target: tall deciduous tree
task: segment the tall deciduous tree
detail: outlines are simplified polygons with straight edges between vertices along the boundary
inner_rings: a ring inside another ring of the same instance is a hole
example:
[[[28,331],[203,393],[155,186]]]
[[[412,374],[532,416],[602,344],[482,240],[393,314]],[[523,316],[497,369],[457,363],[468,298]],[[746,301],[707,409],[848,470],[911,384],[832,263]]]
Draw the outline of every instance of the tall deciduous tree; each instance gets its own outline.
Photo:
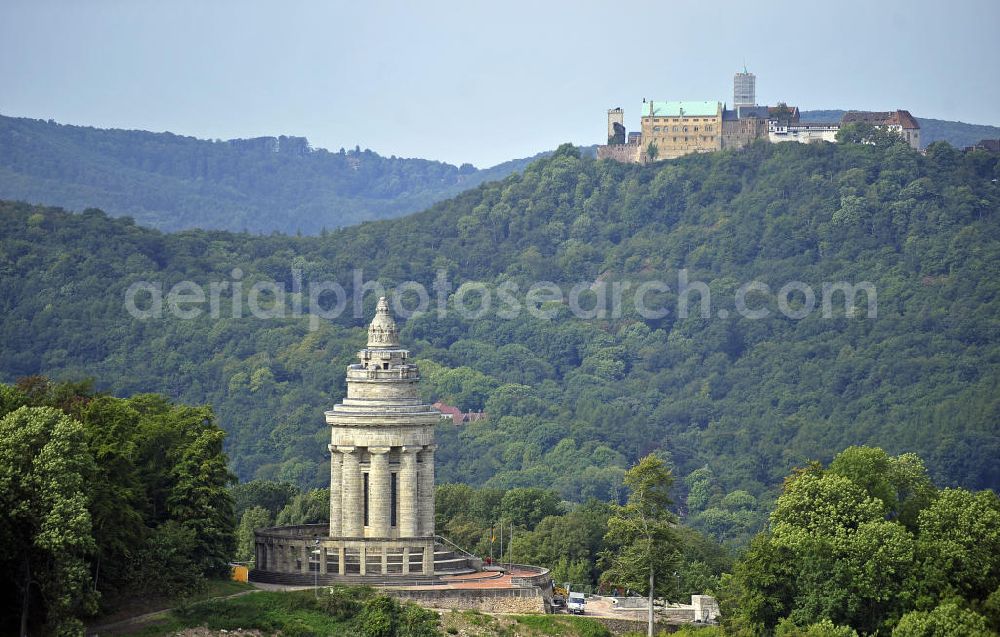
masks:
[[[126,401],[103,396],[91,400],[79,410],[88,446],[97,467],[96,479],[88,485],[88,490],[96,549],[92,570],[94,587],[103,590],[101,585],[107,582],[112,589],[124,582],[130,555],[144,542],[147,530],[143,522],[144,492],[134,460],[138,454],[138,446],[135,440],[140,416]]]
[[[208,573],[221,573],[225,571],[228,560],[235,548],[233,503],[232,496],[227,488],[234,478],[227,468],[221,444],[226,433],[214,428],[206,428],[181,452],[181,456],[173,470],[175,482],[167,499],[167,505],[172,517],[195,532],[199,545],[196,557],[202,569]]]
[[[671,529],[676,519],[668,508],[671,503],[669,491],[673,483],[672,474],[660,458],[650,453],[625,473],[624,483],[631,490],[626,505],[613,505],[605,540],[611,548],[602,556],[607,568],[602,577],[604,581],[648,592],[649,601],[648,618],[648,636],[653,635],[653,601],[655,592],[670,591],[671,577],[678,560],[675,536]]]
[[[17,572],[17,584],[20,594],[20,635],[40,631],[29,626],[29,620],[44,617],[51,633],[73,634],[83,629],[76,615],[96,610],[96,595],[91,585],[87,557],[95,549],[85,487],[95,474],[95,467],[86,445],[83,427],[60,411],[46,407],[22,407],[0,419],[0,560],[3,569]],[[32,604],[45,607],[36,611]]]
[[[916,530],[917,514],[935,498],[936,491],[928,476],[922,460],[913,453],[892,457],[879,447],[852,446],[838,454],[830,464],[829,472],[849,478],[856,485],[864,489],[869,496],[882,502],[885,516],[891,519],[897,519],[912,531]]]
[[[990,630],[986,620],[983,616],[966,608],[962,608],[958,603],[952,601],[941,604],[931,611],[913,611],[904,615],[892,633],[893,637],[988,637],[997,634]]]
[[[244,511],[237,529],[237,546],[236,559],[240,561],[247,561],[254,558],[254,530],[271,526],[272,520],[269,510],[260,506],[254,506]]]
[[[755,539],[730,581],[730,593],[739,599],[737,603],[726,602],[731,627],[755,632],[771,630],[780,618],[788,615],[796,624],[806,625],[821,619],[828,619],[837,624],[847,624],[861,631],[874,632],[897,619],[909,602],[909,590],[913,582],[914,539],[902,524],[884,519],[888,509],[882,500],[869,496],[865,489],[842,475],[825,472],[816,464],[788,478],[770,520],[771,532]]]
[[[917,544],[917,558],[920,570],[918,607],[923,610],[932,605],[936,599],[956,595],[968,600],[986,600],[1000,585],[1000,498],[992,491],[971,492],[961,489],[944,489],[933,504],[919,513],[919,532]]]

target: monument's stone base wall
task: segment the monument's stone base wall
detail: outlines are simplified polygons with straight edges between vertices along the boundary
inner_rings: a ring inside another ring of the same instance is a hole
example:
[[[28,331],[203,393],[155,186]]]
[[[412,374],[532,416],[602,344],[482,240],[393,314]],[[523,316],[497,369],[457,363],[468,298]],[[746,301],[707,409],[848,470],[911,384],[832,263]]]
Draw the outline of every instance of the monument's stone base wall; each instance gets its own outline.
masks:
[[[536,587],[528,588],[494,589],[452,589],[430,590],[410,590],[388,589],[386,593],[400,599],[412,601],[426,607],[466,610],[476,610],[481,612],[502,613],[540,614],[547,613],[546,599],[542,590]]]
[[[411,575],[407,577],[386,577],[378,575],[347,575],[308,573],[286,573],[251,569],[249,573],[248,580],[253,583],[276,584],[286,586],[306,587],[338,585],[363,585],[377,587],[389,585],[396,586],[404,585],[421,586],[445,586],[447,582],[434,576]]]
[[[415,575],[433,575],[436,569],[442,571],[463,571],[470,570],[466,560],[462,558],[436,560],[434,537],[394,538],[332,538],[328,536],[328,524],[314,524],[259,529],[255,531],[256,568],[257,578],[267,577],[259,573],[274,573],[323,577],[328,575],[353,576],[379,576],[387,579],[395,577],[410,578]],[[332,579],[322,581],[340,581]]]

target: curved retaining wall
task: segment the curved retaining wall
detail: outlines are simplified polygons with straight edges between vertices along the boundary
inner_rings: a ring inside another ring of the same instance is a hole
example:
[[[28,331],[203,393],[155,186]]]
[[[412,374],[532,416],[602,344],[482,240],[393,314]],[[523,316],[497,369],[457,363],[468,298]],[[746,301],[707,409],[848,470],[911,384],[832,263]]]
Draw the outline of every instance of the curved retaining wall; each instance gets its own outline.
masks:
[[[547,591],[551,591],[551,577],[550,570],[546,568],[531,565],[517,564],[513,564],[512,567],[533,573],[529,575],[524,575],[512,576],[512,584],[519,586],[535,586]]]
[[[451,589],[429,590],[386,590],[385,593],[400,599],[412,601],[427,607],[452,609],[473,610],[484,612],[542,614],[547,612],[547,603],[543,591],[537,587],[525,587],[523,588],[491,589]]]

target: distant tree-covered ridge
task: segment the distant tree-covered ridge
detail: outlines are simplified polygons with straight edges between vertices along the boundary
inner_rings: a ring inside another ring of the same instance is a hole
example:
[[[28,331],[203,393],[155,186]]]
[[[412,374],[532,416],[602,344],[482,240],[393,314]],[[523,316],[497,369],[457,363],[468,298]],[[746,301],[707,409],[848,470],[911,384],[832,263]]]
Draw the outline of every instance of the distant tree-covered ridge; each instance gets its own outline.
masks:
[[[522,169],[537,157],[513,160],[482,170],[467,164],[458,167],[437,161],[385,157],[358,147],[333,151],[311,148],[305,138],[284,136],[212,141],[174,134],[65,125],[50,121],[0,116],[0,199],[20,200],[78,210],[98,207],[112,216],[130,216],[142,225],[169,231],[196,228],[258,233],[315,234],[368,220],[392,218],[415,212],[489,180],[498,180]],[[944,140],[959,148],[986,138],[1000,137],[1000,128],[920,118],[923,144]],[[815,111],[802,113],[804,118],[839,120],[843,111]]]
[[[416,211],[486,181],[501,178],[526,166],[533,158],[514,160],[481,171],[468,163],[458,167],[443,162],[382,156],[367,149],[354,148],[337,152],[311,148],[305,138],[284,136],[215,141],[164,133],[64,125],[50,121],[0,116],[0,198],[37,202],[79,210],[98,206],[113,216],[131,216],[143,225],[170,231],[191,228],[220,229],[258,233],[280,232],[314,234],[367,220],[396,217]]]
[[[426,398],[488,413],[486,421],[439,426],[439,480],[500,488],[534,486],[555,489],[564,500],[621,500],[624,470],[649,452],[661,452],[677,479],[679,511],[690,524],[736,546],[753,536],[788,470],[815,458],[824,461],[851,444],[877,444],[893,455],[916,451],[939,486],[1000,487],[1000,274],[998,158],[982,152],[964,154],[940,143],[922,155],[903,146],[760,144],[744,150],[693,156],[646,168],[592,160],[568,146],[502,181],[485,184],[415,215],[343,229],[322,237],[263,236],[199,231],[165,234],[93,210],[78,214],[14,203],[0,204],[0,373],[9,381],[43,371],[58,379],[98,378],[98,387],[123,397],[153,390],[188,404],[211,404],[223,429],[233,470],[243,479],[283,480],[307,487],[325,486],[329,477],[322,412],[344,397],[344,370],[362,346],[376,296],[370,292],[357,319],[349,312],[312,330],[308,318],[232,318],[227,294],[218,317],[133,319],[124,309],[125,290],[136,281],[232,283],[237,269],[245,289],[264,280],[291,286],[294,268],[308,281],[337,281],[351,294],[353,270],[390,287],[412,279],[430,288],[441,270],[455,287],[470,281],[521,286],[546,279],[564,286],[661,280],[670,290],[650,296],[658,307],[678,307],[678,270],[710,287],[713,314],[644,318],[631,309],[602,319],[578,318],[558,302],[551,321],[524,312],[504,318],[495,305],[476,320],[452,311],[401,320],[403,339],[422,368]],[[840,309],[829,319],[816,312],[795,320],[776,311],[776,293],[791,280],[820,289],[824,282],[870,282],[877,290],[877,318]],[[770,287],[751,302],[772,312],[756,321],[734,311],[735,289],[755,279]]]

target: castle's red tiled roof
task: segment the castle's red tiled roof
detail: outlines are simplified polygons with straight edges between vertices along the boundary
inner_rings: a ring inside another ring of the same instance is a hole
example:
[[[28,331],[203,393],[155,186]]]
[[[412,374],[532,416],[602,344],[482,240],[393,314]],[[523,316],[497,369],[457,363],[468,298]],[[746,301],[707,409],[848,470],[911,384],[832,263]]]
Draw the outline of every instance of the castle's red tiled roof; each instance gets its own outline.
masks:
[[[887,112],[849,111],[843,115],[842,123],[850,123],[861,122],[876,125],[896,125],[900,126],[904,129],[920,129],[919,123],[906,109]]]
[[[798,106],[768,106],[767,109],[769,117],[774,118],[781,109],[788,109],[790,122],[799,122],[800,118],[800,112]]]

